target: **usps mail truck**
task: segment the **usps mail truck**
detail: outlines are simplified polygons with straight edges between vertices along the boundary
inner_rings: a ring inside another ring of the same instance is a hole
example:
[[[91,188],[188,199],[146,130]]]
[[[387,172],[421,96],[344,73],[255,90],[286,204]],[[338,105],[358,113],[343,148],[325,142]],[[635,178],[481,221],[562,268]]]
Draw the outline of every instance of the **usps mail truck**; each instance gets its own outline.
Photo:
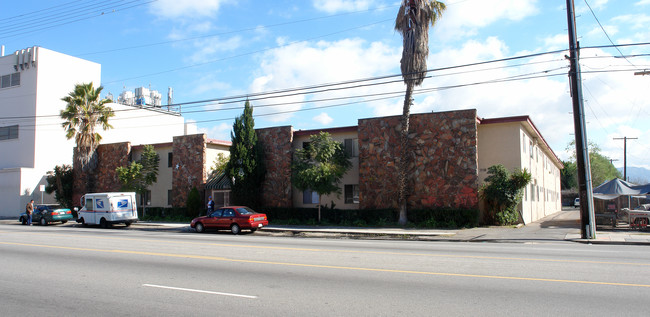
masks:
[[[138,221],[137,207],[136,202],[136,194],[133,192],[109,192],[105,193],[90,193],[86,194],[81,197],[81,203],[83,206],[78,212],[77,222],[86,225],[95,224],[105,228],[113,224],[124,223],[127,227],[133,223]]]

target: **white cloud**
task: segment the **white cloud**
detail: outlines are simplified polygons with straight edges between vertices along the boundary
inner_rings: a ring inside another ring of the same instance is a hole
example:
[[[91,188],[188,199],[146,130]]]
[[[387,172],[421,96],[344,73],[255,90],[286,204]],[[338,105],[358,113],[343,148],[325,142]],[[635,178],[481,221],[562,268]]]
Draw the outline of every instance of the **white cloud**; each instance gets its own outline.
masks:
[[[313,120],[319,123],[324,126],[327,125],[328,125],[334,120],[326,113],[324,112],[312,118],[314,119]]]
[[[227,0],[181,0],[183,1],[175,0],[159,0],[151,3],[150,8],[150,12],[154,15],[162,18],[171,19],[192,19],[208,17],[213,17],[218,11],[222,4],[230,2]]]
[[[316,9],[327,12],[328,13],[347,12],[366,10],[369,8],[371,1],[369,0],[313,0],[313,4]]]
[[[207,61],[225,57],[219,53],[237,51],[243,45],[243,41],[241,36],[234,36],[226,39],[224,39],[217,37],[206,38],[193,41],[194,50],[193,50],[188,59],[191,64],[202,63]]]
[[[261,58],[259,69],[249,90],[253,92],[271,91],[279,89],[293,88],[325,83],[333,83],[394,73],[397,65],[399,65],[400,51],[379,42],[367,43],[360,39],[346,39],[341,41],[331,42],[322,41],[315,43],[299,43],[268,51]],[[294,115],[290,112],[302,109],[306,106],[315,107],[331,104],[337,102],[322,103],[309,102],[318,99],[364,94],[374,89],[378,90],[384,88],[362,88],[351,90],[337,90],[319,94],[315,96],[290,96],[273,99],[272,104],[284,103],[280,106],[259,108],[258,114],[284,112],[268,119],[274,122],[285,122]],[[256,102],[256,105],[261,105],[265,102]]]
[[[640,6],[646,5],[650,5],[650,0],[641,0],[637,2],[636,1],[635,5]]]
[[[469,35],[475,35],[480,29],[500,20],[519,21],[534,15],[539,11],[536,6],[538,0],[482,0],[480,1],[463,1],[448,5],[443,17],[434,30],[439,38],[449,39],[464,38]]]
[[[208,138],[220,140],[230,141],[231,139],[230,134],[232,130],[232,124],[226,123],[217,123],[219,124],[212,125],[206,128],[204,127],[198,129],[198,132],[207,134]]]

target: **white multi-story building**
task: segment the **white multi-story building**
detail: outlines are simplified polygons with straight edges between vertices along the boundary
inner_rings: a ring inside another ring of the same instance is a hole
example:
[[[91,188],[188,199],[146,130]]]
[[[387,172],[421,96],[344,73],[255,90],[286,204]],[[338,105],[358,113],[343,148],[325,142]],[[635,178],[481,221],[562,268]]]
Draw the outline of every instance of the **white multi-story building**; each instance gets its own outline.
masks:
[[[53,203],[53,198],[41,191],[41,185],[46,185],[46,173],[58,165],[71,164],[74,145],[74,139],[67,141],[59,115],[66,105],[61,99],[74,89],[75,84],[93,82],[95,87],[100,86],[101,72],[101,65],[93,62],[35,46],[0,57],[0,218],[16,218],[24,209],[25,204],[32,198],[37,202]],[[174,136],[188,133],[183,117],[179,114],[158,109],[137,108],[116,104],[108,104],[115,112],[115,116],[108,121],[114,128],[107,131],[99,131],[103,138],[102,143],[129,141],[133,144],[146,144],[163,142],[170,139]],[[196,128],[191,128],[189,133],[194,133]]]

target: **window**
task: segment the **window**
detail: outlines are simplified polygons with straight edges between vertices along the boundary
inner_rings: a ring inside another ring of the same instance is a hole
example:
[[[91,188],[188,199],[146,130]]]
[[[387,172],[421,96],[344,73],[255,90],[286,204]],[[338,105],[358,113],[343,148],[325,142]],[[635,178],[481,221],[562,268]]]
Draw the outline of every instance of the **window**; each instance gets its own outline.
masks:
[[[306,204],[318,204],[319,202],[319,198],[317,193],[312,191],[311,189],[308,189],[303,191],[303,203]]]
[[[212,193],[213,201],[215,202],[215,206],[219,207],[223,206],[227,206],[230,205],[229,198],[230,191],[220,191],[218,192],[214,192]]]
[[[173,154],[174,153],[170,152],[168,154],[168,167],[172,167],[172,164]]]
[[[14,126],[0,127],[0,140],[17,139],[18,139],[18,125],[12,125]]]
[[[7,88],[12,86],[16,86],[20,85],[20,73],[12,73],[14,74],[4,75],[0,77],[0,88]]]
[[[345,152],[348,157],[358,157],[359,153],[358,143],[358,139],[345,139],[344,142],[344,148]]]
[[[2,88],[6,88],[10,87],[11,81],[10,75],[5,75],[1,77],[0,81],[1,85],[0,87]]]
[[[310,145],[310,142],[303,142],[302,144],[302,148],[304,149],[308,149]]]
[[[91,198],[86,198],[85,206],[87,211],[93,211],[94,209],[93,203],[93,199]]]
[[[529,143],[529,148],[530,158],[533,158],[534,157],[533,148],[533,143],[531,140]]]
[[[345,203],[348,204],[358,204],[359,202],[359,186],[357,185],[345,185],[344,188]]]
[[[140,203],[144,206],[147,206],[151,204],[151,190],[147,190],[144,195],[144,198],[142,202]]]
[[[172,205],[172,190],[168,190],[167,193],[167,205]]]
[[[234,217],[235,215],[235,213],[233,209],[223,209],[223,217]]]
[[[11,86],[16,86],[20,85],[20,73],[15,73],[11,74]]]

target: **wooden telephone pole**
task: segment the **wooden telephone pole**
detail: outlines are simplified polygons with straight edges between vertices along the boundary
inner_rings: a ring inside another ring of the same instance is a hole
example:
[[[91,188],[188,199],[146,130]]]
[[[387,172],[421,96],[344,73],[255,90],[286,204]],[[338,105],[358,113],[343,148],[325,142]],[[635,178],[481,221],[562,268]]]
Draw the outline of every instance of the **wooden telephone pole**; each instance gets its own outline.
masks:
[[[573,107],[576,150],[576,157],[578,180],[578,186],[580,201],[581,239],[595,239],[595,222],[593,204],[593,196],[591,175],[586,133],[586,126],[584,116],[584,110],[579,59],[579,46],[576,33],[574,4],[574,0],[567,0],[567,14],[569,38],[570,58],[570,69],[569,74]]]
[[[622,138],[614,138],[614,140],[624,140],[624,180],[627,181],[628,181],[627,176],[626,169],[627,171],[626,159],[627,147],[627,140],[635,139],[639,139],[638,138],[634,138],[624,137]]]

